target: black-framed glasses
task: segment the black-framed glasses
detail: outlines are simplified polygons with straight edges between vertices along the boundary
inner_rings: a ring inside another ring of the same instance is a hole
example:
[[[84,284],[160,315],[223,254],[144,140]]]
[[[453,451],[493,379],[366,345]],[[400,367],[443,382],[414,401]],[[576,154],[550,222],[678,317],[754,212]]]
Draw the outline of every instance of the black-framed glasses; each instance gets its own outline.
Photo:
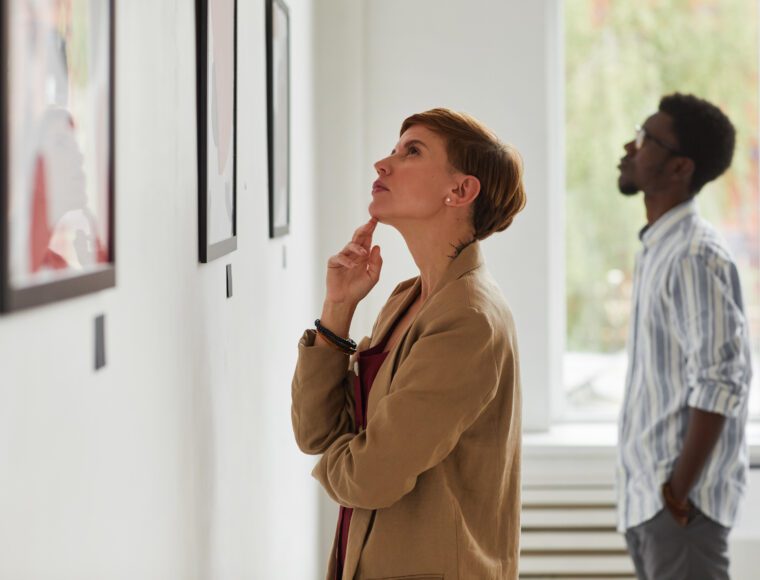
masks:
[[[682,153],[677,149],[667,144],[658,138],[651,135],[644,127],[637,125],[635,128],[635,147],[637,151],[642,148],[646,139],[650,140],[671,153],[675,155],[682,155]]]

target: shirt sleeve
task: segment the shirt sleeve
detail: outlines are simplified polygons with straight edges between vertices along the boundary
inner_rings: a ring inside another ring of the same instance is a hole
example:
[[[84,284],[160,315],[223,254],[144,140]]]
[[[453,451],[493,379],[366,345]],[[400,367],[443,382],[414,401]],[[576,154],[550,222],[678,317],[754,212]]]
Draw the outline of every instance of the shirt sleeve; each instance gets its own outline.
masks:
[[[416,341],[394,375],[388,394],[379,401],[364,431],[357,435],[347,434],[337,438],[324,454],[312,473],[334,500],[344,506],[368,509],[377,509],[390,506],[412,490],[420,474],[443,461],[455,447],[462,433],[469,428],[497,392],[499,371],[494,354],[495,343],[493,330],[485,315],[473,309],[463,307],[439,316]]]
[[[299,354],[291,390],[292,397],[291,418],[297,444],[302,451],[309,454],[323,453],[338,436],[354,431],[354,406],[351,380],[354,375],[349,369],[349,356],[327,345],[315,344],[315,330],[306,330],[298,345]]]
[[[717,259],[712,261],[701,255],[686,257],[678,264],[673,281],[672,293],[676,314],[675,325],[676,335],[686,356],[689,395],[688,405],[695,408],[731,417],[736,416],[748,394],[751,371],[746,324],[738,276],[735,265],[731,262],[721,264]]]

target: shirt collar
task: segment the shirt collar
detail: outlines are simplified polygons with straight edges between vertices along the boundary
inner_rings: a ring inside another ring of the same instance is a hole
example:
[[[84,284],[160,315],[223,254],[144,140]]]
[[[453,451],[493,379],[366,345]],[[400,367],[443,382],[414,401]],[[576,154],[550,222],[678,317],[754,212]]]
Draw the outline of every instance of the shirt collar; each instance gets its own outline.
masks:
[[[649,248],[655,245],[661,240],[676,230],[679,224],[684,220],[692,217],[697,214],[696,200],[692,197],[691,199],[672,208],[653,223],[646,226],[640,230],[639,237],[645,248]]]

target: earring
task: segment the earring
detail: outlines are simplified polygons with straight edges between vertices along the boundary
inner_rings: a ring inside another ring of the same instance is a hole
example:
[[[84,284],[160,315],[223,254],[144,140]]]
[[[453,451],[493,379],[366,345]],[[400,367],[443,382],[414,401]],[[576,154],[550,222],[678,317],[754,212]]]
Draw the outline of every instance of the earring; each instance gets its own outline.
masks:
[[[445,203],[451,203],[451,198],[449,197],[447,197],[445,201],[447,202]]]

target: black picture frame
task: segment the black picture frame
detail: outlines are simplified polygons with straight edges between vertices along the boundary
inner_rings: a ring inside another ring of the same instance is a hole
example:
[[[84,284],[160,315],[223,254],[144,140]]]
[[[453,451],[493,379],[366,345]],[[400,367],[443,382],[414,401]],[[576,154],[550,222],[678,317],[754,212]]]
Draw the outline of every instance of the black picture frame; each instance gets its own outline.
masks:
[[[80,6],[90,17],[75,22],[68,13],[56,25],[69,27],[65,36],[33,10],[25,13],[25,26],[19,26],[21,3],[4,1],[0,7],[0,57],[4,73],[0,83],[0,312],[6,313],[50,303],[106,289],[116,285],[114,160],[115,140],[115,0],[93,0]],[[72,74],[72,44],[78,39],[84,47],[87,76]],[[84,92],[94,96],[95,107],[84,96]],[[29,34],[45,42],[29,43]],[[89,28],[78,28],[84,20]]]
[[[291,195],[290,180],[290,29],[289,8],[283,0],[266,0],[267,91],[269,200],[269,238],[284,236],[290,232]]]
[[[199,245],[199,261],[205,263],[225,255],[237,249],[237,0],[196,0],[197,98]],[[214,9],[215,19],[209,18]],[[210,165],[216,171],[209,171]]]

